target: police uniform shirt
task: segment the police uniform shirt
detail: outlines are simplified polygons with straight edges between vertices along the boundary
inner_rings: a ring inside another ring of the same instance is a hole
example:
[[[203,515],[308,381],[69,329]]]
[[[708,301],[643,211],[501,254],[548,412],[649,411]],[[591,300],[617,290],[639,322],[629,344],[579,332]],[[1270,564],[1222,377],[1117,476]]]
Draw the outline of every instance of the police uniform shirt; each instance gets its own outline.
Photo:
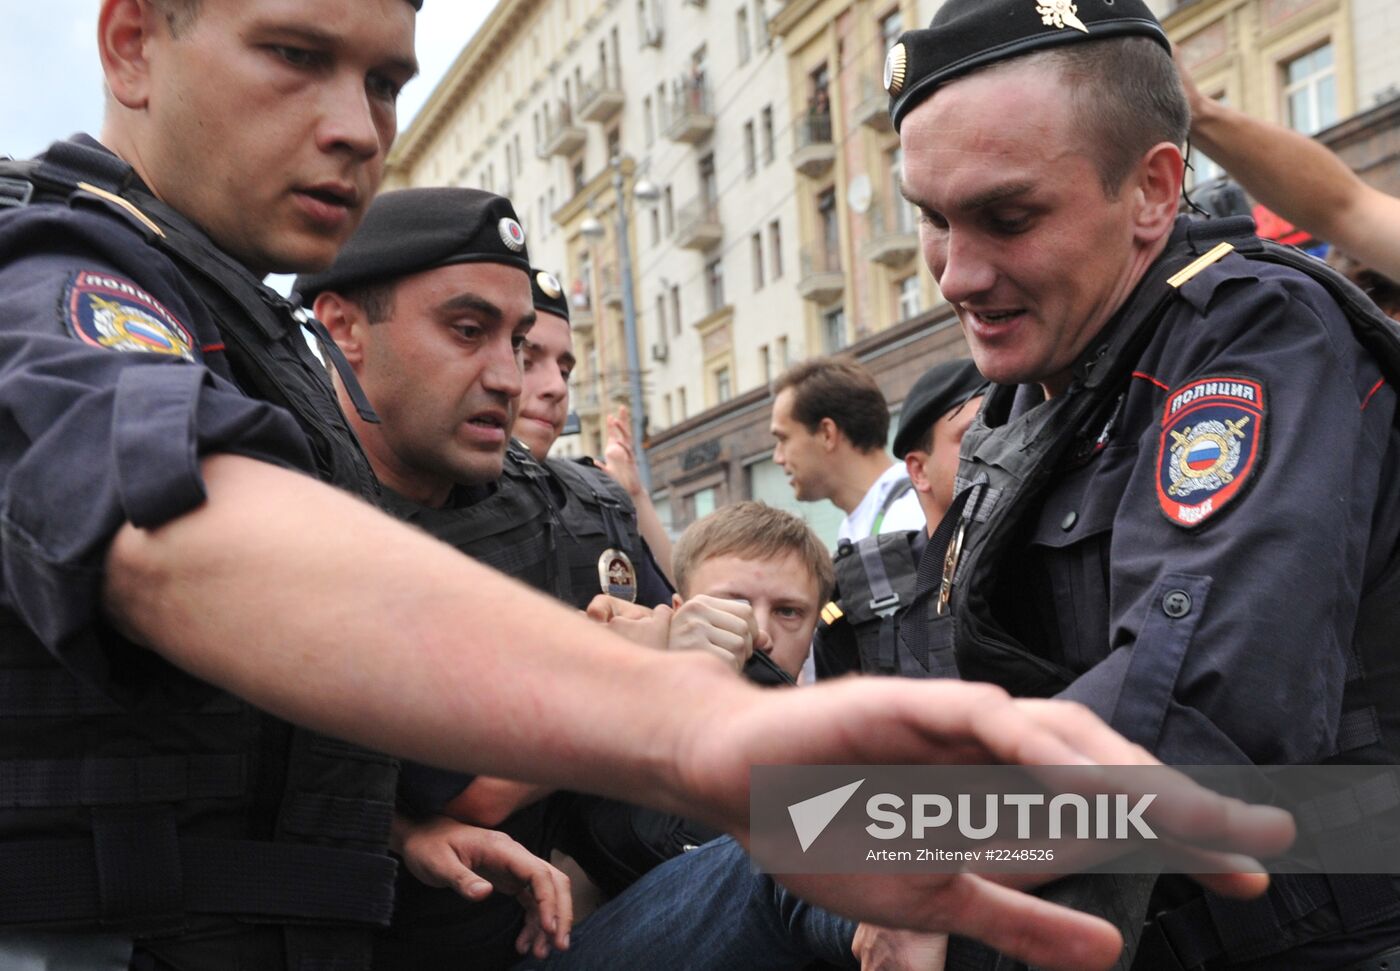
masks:
[[[79,193],[67,206],[44,204],[0,211],[0,292],[5,296],[0,332],[0,609],[17,617],[57,659],[86,682],[133,703],[168,685],[195,682],[155,656],[118,638],[101,620],[100,585],[107,546],[123,522],[151,529],[197,507],[204,499],[199,457],[214,452],[232,453],[311,472],[314,466],[303,434],[289,415],[242,392],[232,381],[219,331],[178,267],[145,241],[139,219],[115,217],[102,200]],[[130,168],[91,139],[80,135],[75,143],[100,156],[101,163],[136,180]]]
[[[1342,736],[1341,707],[1361,594],[1391,558],[1400,536],[1400,492],[1395,489],[1400,436],[1394,426],[1396,398],[1336,304],[1319,284],[1298,272],[1231,254],[1190,279],[1133,369],[1131,383],[1089,462],[1061,472],[1030,527],[1024,556],[1008,558],[993,608],[1029,648],[1078,676],[1062,695],[1090,706],[1113,727],[1167,763],[1316,763],[1360,741]],[[1023,389],[1008,422],[1014,426],[1039,398],[1033,389]]]

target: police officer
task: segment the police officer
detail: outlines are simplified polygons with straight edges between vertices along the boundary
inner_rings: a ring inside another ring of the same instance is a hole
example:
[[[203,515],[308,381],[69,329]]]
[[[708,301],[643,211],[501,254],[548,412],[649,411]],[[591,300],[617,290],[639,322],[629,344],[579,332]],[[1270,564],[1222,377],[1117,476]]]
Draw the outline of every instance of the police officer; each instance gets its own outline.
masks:
[[[386,751],[482,772],[516,768],[533,778],[695,811],[736,830],[745,817],[750,760],[840,760],[859,752],[893,760],[1010,756],[1007,731],[1056,747],[1070,715],[1024,707],[983,689],[868,685],[776,694],[751,691],[709,659],[641,653],[325,483],[370,496],[374,479],[287,304],[260,283],[261,274],[328,266],[373,195],[396,124],[394,97],[415,69],[411,41],[417,0],[201,0],[102,0],[97,25],[108,100],[102,138],[58,143],[38,162],[5,164],[0,221],[0,563],[5,776],[14,783],[0,812],[0,923],[7,964],[161,968],[364,966],[368,930],[387,919],[394,868],[384,852],[393,799],[393,760],[288,727],[280,718]],[[869,885],[794,879],[794,887],[840,907],[869,905]],[[1074,745],[1108,761],[1127,754],[1118,737],[1099,727]],[[1060,912],[1046,926],[1052,935],[1083,935],[1084,921]],[[529,681],[503,676],[524,658],[533,666]],[[920,879],[932,905],[948,878]],[[907,919],[934,925],[947,916],[927,910]],[[979,719],[991,704],[1007,716],[992,725]],[[567,736],[569,759],[550,758]]]
[[[832,601],[823,608],[813,647],[817,676],[827,678],[854,671],[887,674],[901,674],[900,663],[910,661],[909,653],[896,650],[899,615],[913,603],[918,562],[930,532],[939,524],[952,501],[959,445],[980,403],[979,390],[986,384],[970,359],[962,358],[938,363],[918,378],[904,399],[892,445],[894,456],[905,463],[912,489],[928,525],[926,529],[884,534],[839,543],[834,559],[838,587]],[[936,672],[918,668],[902,672],[913,676],[952,675],[956,672],[950,654],[943,654]]]
[[[1400,447],[1395,426],[1396,331],[1357,292],[1324,267],[1258,241],[1247,222],[1191,223],[1177,217],[1188,114],[1161,26],[1139,0],[1082,0],[1077,5],[1016,0],[949,0],[927,30],[908,31],[887,57],[886,77],[904,155],[904,191],[921,211],[924,256],[961,323],[979,370],[995,384],[963,441],[959,496],[920,563],[921,606],[906,618],[905,640],[921,664],[951,643],[962,677],[997,681],[1016,693],[1077,699],[1165,761],[1181,763],[1394,762],[1398,663],[1392,641],[1400,498],[1392,487]],[[1099,904],[1135,936],[1144,911],[1152,915],[1135,967],[1379,967],[1400,951],[1400,897],[1388,877],[1279,878],[1265,903],[1230,910],[1165,878],[1152,898],[1124,880]]]
[[[521,359],[527,336],[537,324],[525,238],[509,200],[483,191],[463,188],[421,188],[382,194],[329,270],[298,276],[294,292],[326,327],[381,420],[368,423],[355,412],[345,381],[336,381],[341,403],[383,487],[383,503],[390,512],[473,557],[562,600],[570,591],[556,548],[562,536],[544,470],[511,438],[522,391]],[[547,863],[561,808],[532,785],[473,777],[408,761],[399,779],[399,841],[406,866],[399,874],[393,925],[374,942],[376,968],[507,967],[532,946],[540,956],[568,939],[570,902],[567,877]],[[480,898],[477,873],[456,863],[467,840],[471,853],[511,853],[503,888],[513,893]],[[511,837],[507,840],[483,838],[478,827],[445,824],[441,816],[478,820]]]

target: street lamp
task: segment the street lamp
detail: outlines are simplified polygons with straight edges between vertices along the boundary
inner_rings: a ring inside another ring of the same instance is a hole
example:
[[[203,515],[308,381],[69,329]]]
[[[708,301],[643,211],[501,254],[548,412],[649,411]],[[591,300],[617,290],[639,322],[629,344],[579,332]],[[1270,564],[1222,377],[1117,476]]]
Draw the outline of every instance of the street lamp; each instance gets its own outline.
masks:
[[[631,431],[638,474],[643,489],[650,494],[651,480],[649,462],[644,445],[644,403],[636,318],[623,172],[622,156],[614,156],[611,161],[613,173],[612,183],[616,194],[618,255],[623,309],[624,339],[627,357],[629,394],[632,404],[630,409]],[[636,201],[647,207],[654,206],[662,195],[656,185],[647,180],[639,180],[634,184],[633,194]],[[580,225],[580,234],[591,240],[601,239],[605,231],[600,221],[590,214]]]

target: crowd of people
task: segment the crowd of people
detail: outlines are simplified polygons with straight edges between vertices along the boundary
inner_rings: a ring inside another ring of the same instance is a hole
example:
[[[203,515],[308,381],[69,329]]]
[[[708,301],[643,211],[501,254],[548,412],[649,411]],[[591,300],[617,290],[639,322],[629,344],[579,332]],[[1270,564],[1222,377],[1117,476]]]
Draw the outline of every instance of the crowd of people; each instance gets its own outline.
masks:
[[[753,501],[729,504],[670,537],[638,478],[628,415],[613,416],[600,460],[550,457],[564,430],[574,355],[565,288],[535,265],[511,199],[471,188],[378,189],[421,0],[102,0],[96,24],[108,98],[105,125],[0,171],[0,674],[5,699],[0,782],[0,967],[162,971],[492,968],[1087,968],[1377,971],[1400,958],[1400,886],[1389,876],[1261,874],[1248,857],[1282,851],[1294,831],[1286,814],[1195,790],[1153,819],[1216,863],[1199,876],[1097,875],[1012,883],[971,872],[770,877],[748,859],[749,767],[759,764],[1392,764],[1399,749],[1400,503],[1394,495],[1400,332],[1376,305],[1400,269],[1400,201],[1367,187],[1317,144],[1203,99],[1178,73],[1164,31],[1142,0],[952,0],[890,50],[885,77],[925,261],[960,320],[971,357],[936,364],[905,395],[896,420],[871,373],[845,358],[798,363],[772,385],[773,454],[799,500],[830,499],[844,514],[834,556],[799,517]],[[1337,246],[1347,273],[1259,240],[1246,220],[1199,220],[1180,212],[1188,133],[1260,201]],[[290,300],[261,282],[268,272],[298,273]]]

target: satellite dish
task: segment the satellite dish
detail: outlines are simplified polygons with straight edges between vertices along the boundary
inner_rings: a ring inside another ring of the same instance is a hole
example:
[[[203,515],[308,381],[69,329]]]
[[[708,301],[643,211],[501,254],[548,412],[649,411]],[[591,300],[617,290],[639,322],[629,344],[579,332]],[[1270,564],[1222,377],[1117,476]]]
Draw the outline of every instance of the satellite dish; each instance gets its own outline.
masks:
[[[847,201],[850,208],[858,214],[865,214],[870,208],[873,198],[873,192],[871,182],[867,175],[862,174],[852,179],[848,186]]]

